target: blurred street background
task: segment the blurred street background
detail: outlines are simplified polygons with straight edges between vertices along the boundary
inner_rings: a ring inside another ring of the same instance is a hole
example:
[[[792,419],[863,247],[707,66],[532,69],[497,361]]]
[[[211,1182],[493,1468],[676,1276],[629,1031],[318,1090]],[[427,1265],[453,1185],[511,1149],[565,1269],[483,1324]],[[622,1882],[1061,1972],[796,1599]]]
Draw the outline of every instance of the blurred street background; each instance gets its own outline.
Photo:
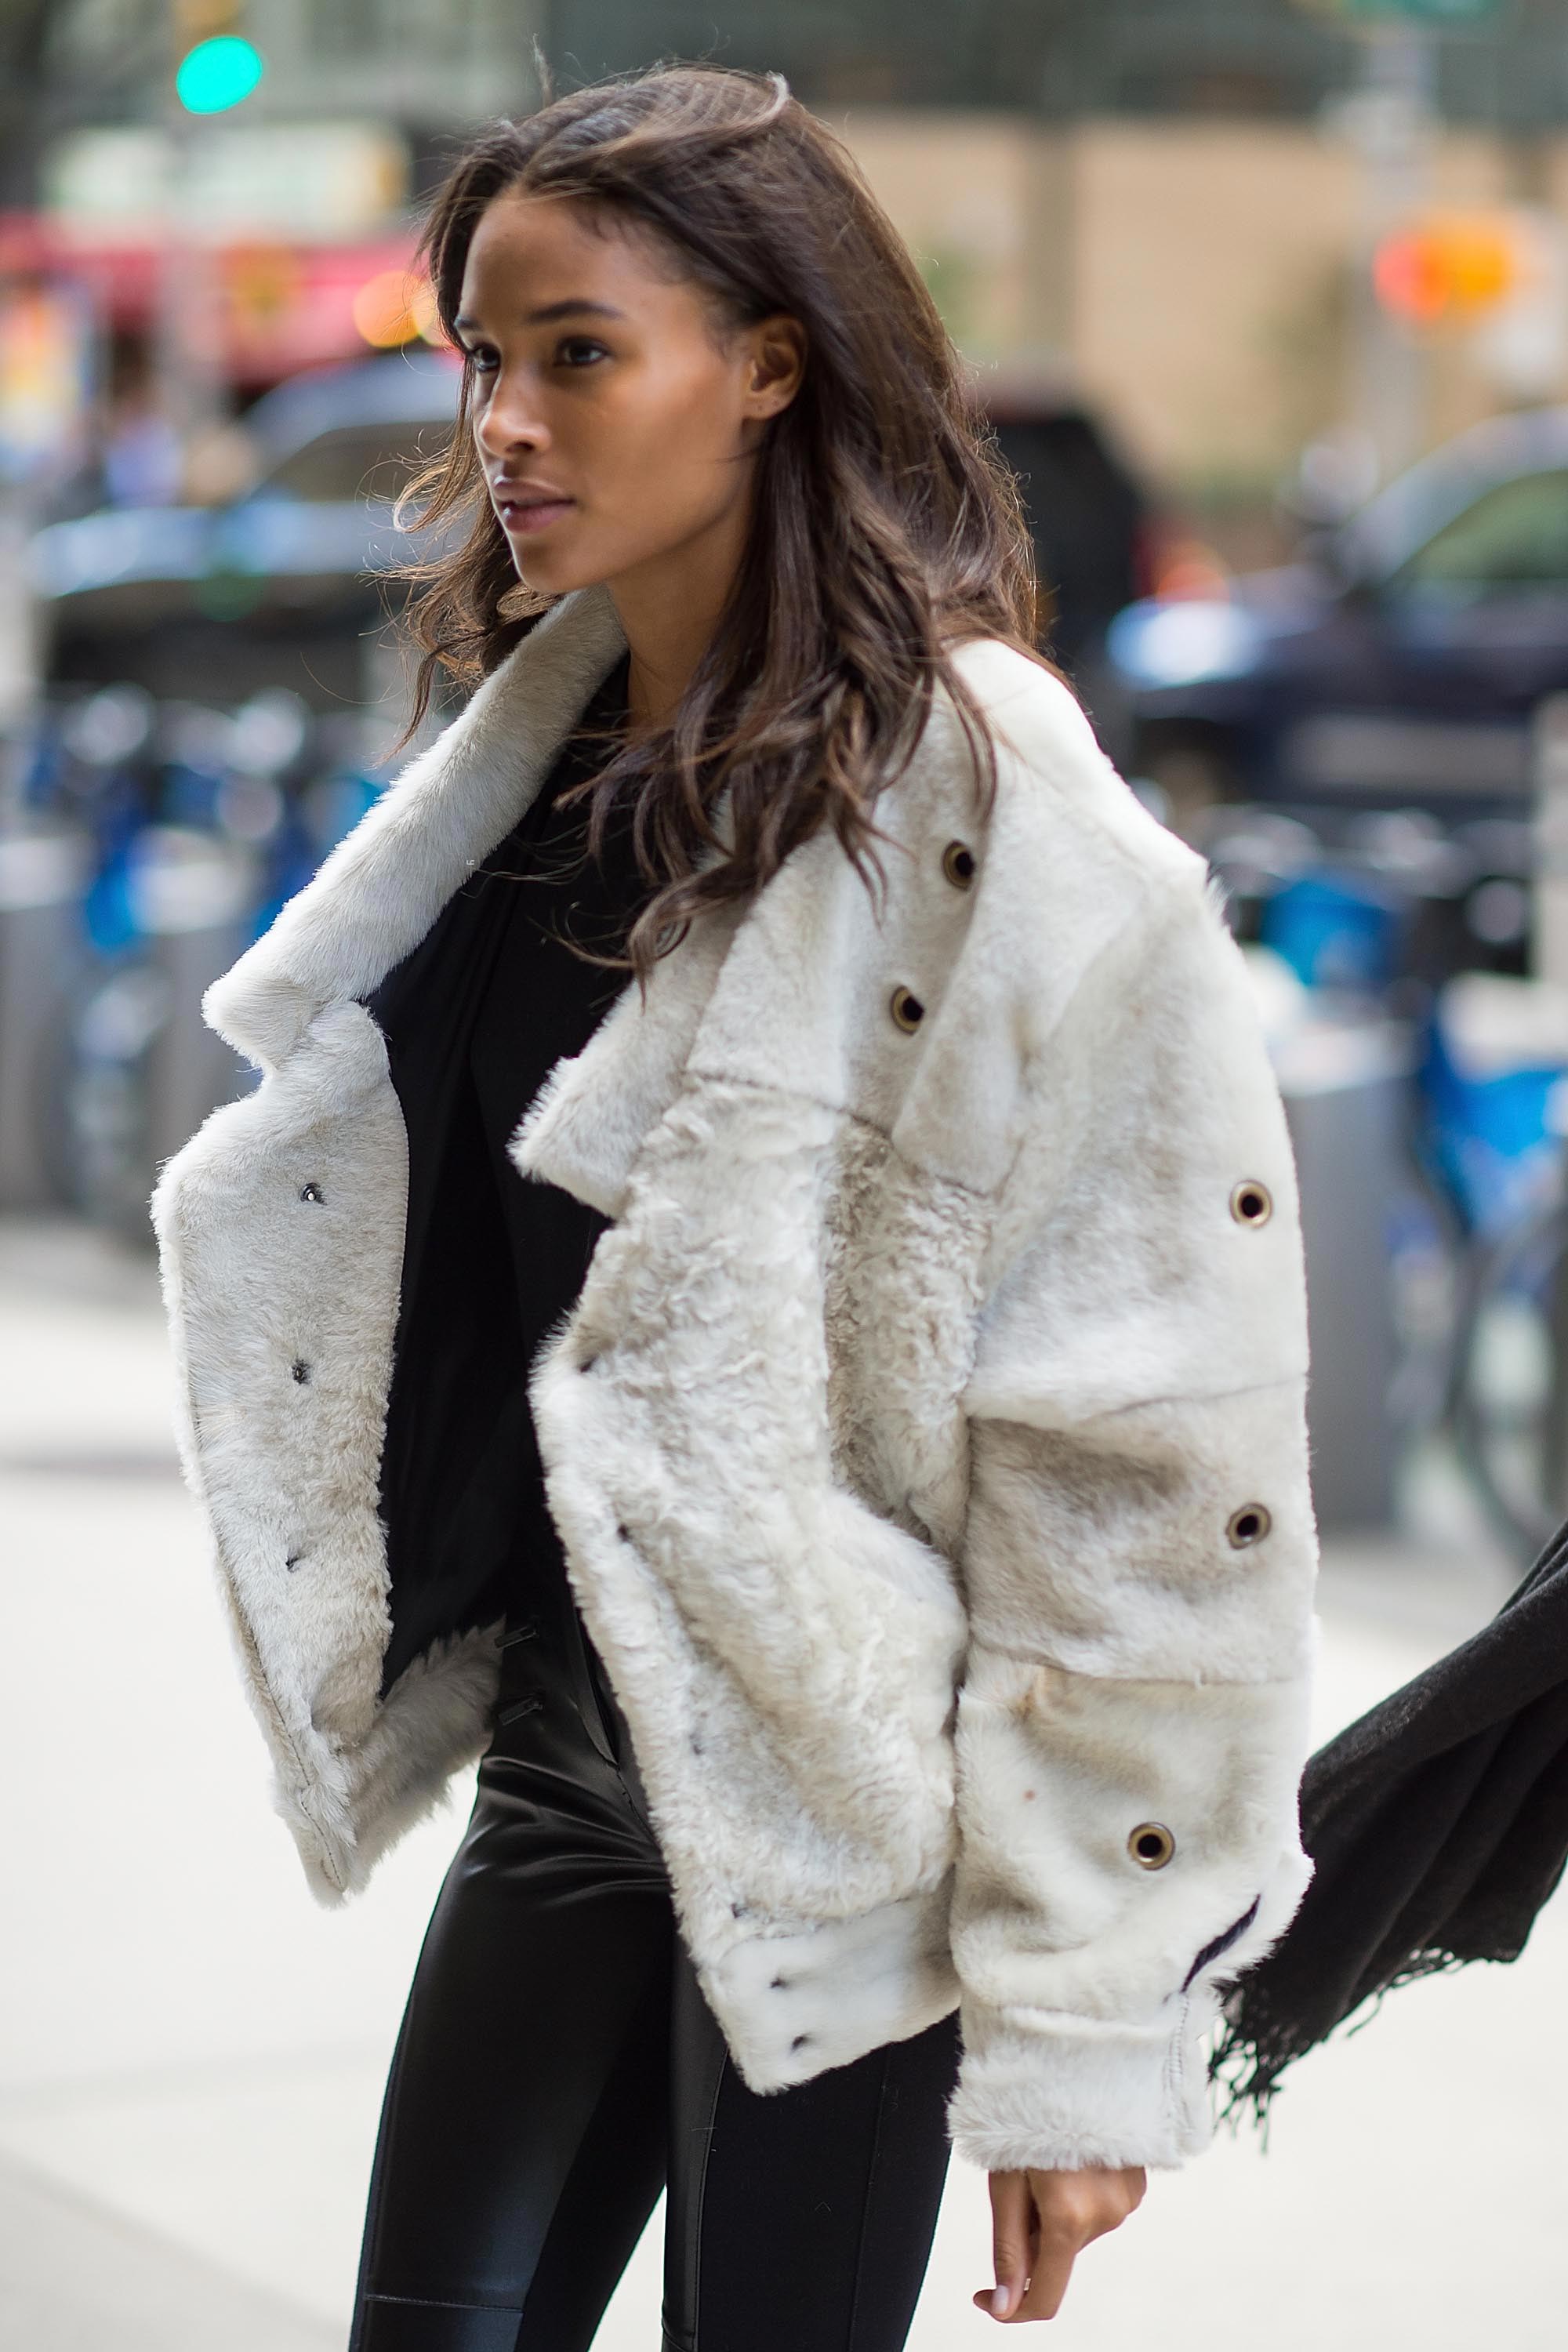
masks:
[[[1326,1546],[1321,1729],[1331,1731],[1485,1620],[1568,1501],[1568,0],[0,0],[0,1562],[6,1929],[0,1956],[0,2341],[8,2352],[292,2352],[342,2344],[378,2095],[416,1950],[462,1806],[418,1832],[348,1914],[315,1911],[265,1798],[263,1755],[230,1667],[195,1515],[176,1479],[146,1202],[157,1166],[250,1077],[200,1024],[199,997],[385,787],[408,702],[389,569],[411,550],[394,501],[451,425],[457,376],[414,263],[421,206],[471,125],[539,102],[541,60],[561,88],[669,55],[774,68],[845,137],[916,253],[1024,495],[1048,594],[1046,635],[1135,792],[1209,859],[1252,970],[1300,1162],[1312,1319],[1314,1475]],[[1519,1965],[1415,1986],[1287,2087],[1266,2156],[1245,2136],[1153,2193],[1134,2225],[1088,2257],[1053,2338],[1075,2352],[1126,2347],[1557,2352],[1568,2298],[1568,2189],[1555,2126],[1568,2106],[1568,1906],[1558,1901]],[[983,2341],[967,2294],[987,2280],[984,2183],[955,2173],[913,2352]],[[605,2352],[652,2352],[658,2263],[649,2237],[602,2332]]]

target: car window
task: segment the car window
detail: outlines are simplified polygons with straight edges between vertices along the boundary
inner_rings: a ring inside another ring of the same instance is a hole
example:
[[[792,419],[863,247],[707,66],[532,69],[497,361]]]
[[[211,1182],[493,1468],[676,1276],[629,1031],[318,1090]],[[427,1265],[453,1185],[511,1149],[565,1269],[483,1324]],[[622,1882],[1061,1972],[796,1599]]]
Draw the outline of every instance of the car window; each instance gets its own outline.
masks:
[[[320,435],[281,461],[258,486],[258,494],[279,494],[312,503],[396,499],[418,466],[439,453],[450,433],[449,425],[405,421],[400,424],[362,424],[341,426]]]
[[[1496,590],[1568,586],[1568,470],[1538,473],[1501,484],[1484,493],[1417,551],[1393,576],[1389,585],[1396,589],[1475,595]]]

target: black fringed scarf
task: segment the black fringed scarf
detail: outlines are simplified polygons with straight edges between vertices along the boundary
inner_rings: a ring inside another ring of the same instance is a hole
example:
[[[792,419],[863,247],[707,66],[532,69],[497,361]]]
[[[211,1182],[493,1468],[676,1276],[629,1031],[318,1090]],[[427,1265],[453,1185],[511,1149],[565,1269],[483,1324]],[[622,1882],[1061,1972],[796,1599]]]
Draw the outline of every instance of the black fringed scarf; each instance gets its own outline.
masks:
[[[1563,1527],[1488,1627],[1358,1720],[1310,1760],[1302,1787],[1302,1836],[1316,1873],[1297,1917],[1278,1947],[1233,1992],[1213,2071],[1228,2087],[1227,2109],[1265,2115],[1283,2071],[1373,1997],[1396,1985],[1474,1960],[1514,1960],[1568,1862],[1568,1527]]]

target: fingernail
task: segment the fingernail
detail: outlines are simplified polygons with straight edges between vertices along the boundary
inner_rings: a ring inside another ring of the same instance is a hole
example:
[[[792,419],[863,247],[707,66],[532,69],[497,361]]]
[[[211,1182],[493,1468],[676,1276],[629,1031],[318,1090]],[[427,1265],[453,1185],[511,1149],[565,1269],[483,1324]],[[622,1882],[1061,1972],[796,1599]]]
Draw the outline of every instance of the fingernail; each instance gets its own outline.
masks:
[[[1006,2286],[997,2286],[991,2298],[991,2305],[994,2315],[999,2318],[1006,2316],[1010,2302],[1010,2292]]]

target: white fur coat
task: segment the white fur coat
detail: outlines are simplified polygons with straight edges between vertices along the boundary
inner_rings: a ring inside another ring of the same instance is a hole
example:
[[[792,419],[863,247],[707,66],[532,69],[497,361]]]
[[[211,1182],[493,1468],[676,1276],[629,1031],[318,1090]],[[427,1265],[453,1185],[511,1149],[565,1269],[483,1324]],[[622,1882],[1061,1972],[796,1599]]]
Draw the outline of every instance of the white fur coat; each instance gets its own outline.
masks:
[[[998,790],[986,811],[952,709],[939,706],[911,769],[884,797],[886,896],[869,895],[828,835],[802,847],[748,911],[711,918],[557,1070],[516,1138],[517,1164],[610,1214],[574,1318],[534,1371],[534,1413],[575,1590],[630,1724],[689,1947],[745,2080],[782,2087],[921,2029],[962,2000],[965,2053],[952,2118],[959,2144],[984,2166],[1176,2163],[1208,2133],[1200,2044],[1221,1978],[1258,1956],[1289,1919],[1307,1876],[1296,1833],[1315,1562],[1304,1444],[1305,1316],[1290,1153],[1242,970],[1192,854],[1149,819],[1106,763],[1068,689],[1008,649],[980,644],[960,657],[997,734]],[[347,1892],[485,1740],[497,1670],[490,1633],[439,1646],[379,1695],[389,1615],[377,1484],[401,1276],[406,1146],[382,1036],[362,1002],[515,821],[623,644],[606,597],[569,598],[521,646],[211,995],[208,1017],[263,1073],[167,1167],[154,1204],[185,1398],[184,1445],[288,1817],[319,1892]]]

